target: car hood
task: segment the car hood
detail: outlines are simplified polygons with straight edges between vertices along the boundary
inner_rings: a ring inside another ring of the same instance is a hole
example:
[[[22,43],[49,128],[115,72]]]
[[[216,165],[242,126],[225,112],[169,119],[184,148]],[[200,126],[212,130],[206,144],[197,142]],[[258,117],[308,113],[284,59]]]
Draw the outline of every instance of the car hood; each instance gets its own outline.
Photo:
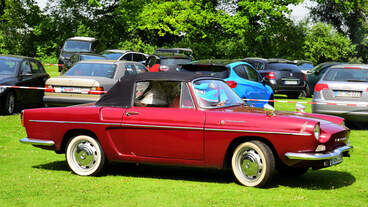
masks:
[[[102,87],[106,90],[110,89],[114,83],[114,80],[110,78],[103,77],[89,76],[59,76],[61,77],[51,78],[46,81],[46,85],[59,86],[83,87],[89,87],[87,88],[94,87]]]
[[[13,81],[17,78],[15,76],[11,75],[0,75],[0,85],[8,84],[10,82],[15,82]]]

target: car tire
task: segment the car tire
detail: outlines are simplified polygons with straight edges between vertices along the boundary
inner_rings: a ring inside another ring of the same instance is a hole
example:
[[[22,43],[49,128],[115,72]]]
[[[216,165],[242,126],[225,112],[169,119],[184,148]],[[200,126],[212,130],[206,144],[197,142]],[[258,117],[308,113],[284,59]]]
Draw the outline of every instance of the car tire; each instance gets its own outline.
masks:
[[[83,176],[95,176],[100,174],[105,166],[106,162],[106,158],[103,150],[99,142],[94,138],[90,136],[84,135],[79,135],[74,137],[68,142],[66,150],[66,159],[68,164],[70,168],[75,174]]]
[[[301,92],[300,96],[305,97],[311,97],[312,95],[310,89],[308,85],[306,85],[306,88]]]
[[[287,94],[288,99],[298,99],[300,95],[300,92],[295,92],[297,93],[291,93]]]
[[[7,116],[8,115],[15,113],[17,108],[16,104],[15,93],[11,91],[9,92],[8,92],[5,98],[4,105],[4,112]]]
[[[271,149],[267,145],[262,142],[255,140],[241,143],[235,150],[233,154],[231,163],[232,169],[234,175],[240,183],[245,186],[256,187],[261,187],[267,184],[272,178],[275,168],[275,159]]]
[[[290,177],[296,177],[301,176],[307,172],[309,168],[307,167],[298,168],[290,167],[282,163],[278,163],[278,165],[276,165],[276,168],[279,173],[281,176]]]

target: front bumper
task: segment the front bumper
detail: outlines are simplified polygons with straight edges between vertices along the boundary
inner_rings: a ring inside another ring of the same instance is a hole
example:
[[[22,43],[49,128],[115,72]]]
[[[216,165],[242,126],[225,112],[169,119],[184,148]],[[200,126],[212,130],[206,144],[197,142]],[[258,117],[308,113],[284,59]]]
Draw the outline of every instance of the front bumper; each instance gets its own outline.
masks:
[[[297,160],[329,160],[337,158],[340,156],[345,157],[349,156],[349,152],[354,148],[351,146],[344,146],[337,148],[331,152],[323,153],[299,153],[289,152],[285,153],[285,156],[290,159]]]

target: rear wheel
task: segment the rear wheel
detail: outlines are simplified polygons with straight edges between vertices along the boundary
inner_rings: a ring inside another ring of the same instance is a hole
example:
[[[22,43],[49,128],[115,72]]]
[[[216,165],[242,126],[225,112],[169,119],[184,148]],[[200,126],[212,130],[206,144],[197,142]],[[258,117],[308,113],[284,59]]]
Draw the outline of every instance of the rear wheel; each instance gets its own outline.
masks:
[[[5,98],[4,106],[4,110],[5,114],[13,114],[16,110],[16,103],[14,91],[13,93],[12,91],[8,93]]]
[[[275,160],[271,149],[267,145],[262,142],[254,140],[254,141],[245,142],[239,145],[235,150],[232,157],[232,169],[234,174],[237,179],[242,185],[254,187],[260,187],[268,183],[272,178],[274,172],[275,166]]]
[[[101,173],[105,165],[106,160],[103,149],[98,141],[92,137],[85,135],[79,135],[72,138],[67,145],[66,154],[66,159],[69,166],[72,171],[77,174],[82,176],[97,175]]]
[[[286,96],[290,99],[298,99],[300,95],[300,92],[295,92],[293,93],[286,94],[288,95]]]

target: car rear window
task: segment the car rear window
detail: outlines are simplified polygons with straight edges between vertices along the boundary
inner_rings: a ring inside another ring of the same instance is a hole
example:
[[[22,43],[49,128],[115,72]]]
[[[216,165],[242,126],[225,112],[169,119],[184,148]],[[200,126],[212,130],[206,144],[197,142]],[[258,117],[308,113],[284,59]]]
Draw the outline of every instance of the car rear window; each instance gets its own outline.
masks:
[[[70,69],[65,73],[65,76],[95,76],[102,77],[113,78],[114,74],[115,74],[116,66],[115,64],[92,63],[77,63]]]
[[[161,60],[161,64],[164,65],[174,65],[187,64],[191,62],[191,59],[185,58],[164,58],[162,59]]]
[[[330,69],[329,69],[323,79],[323,80],[330,81],[350,82],[368,82],[368,70],[362,69],[352,69],[336,68],[332,68]]]
[[[16,72],[16,67],[18,63],[18,61],[16,61],[0,59],[0,75],[14,75]]]
[[[269,63],[267,69],[268,70],[276,70],[280,71],[284,70],[291,71],[300,71],[299,67],[297,65],[286,63]]]
[[[202,74],[208,76],[215,77],[223,79],[228,77],[229,75],[229,71],[227,67],[225,66],[207,65],[194,65],[188,64],[190,65],[184,65],[182,66],[180,71],[183,72],[193,72],[198,74]]]

